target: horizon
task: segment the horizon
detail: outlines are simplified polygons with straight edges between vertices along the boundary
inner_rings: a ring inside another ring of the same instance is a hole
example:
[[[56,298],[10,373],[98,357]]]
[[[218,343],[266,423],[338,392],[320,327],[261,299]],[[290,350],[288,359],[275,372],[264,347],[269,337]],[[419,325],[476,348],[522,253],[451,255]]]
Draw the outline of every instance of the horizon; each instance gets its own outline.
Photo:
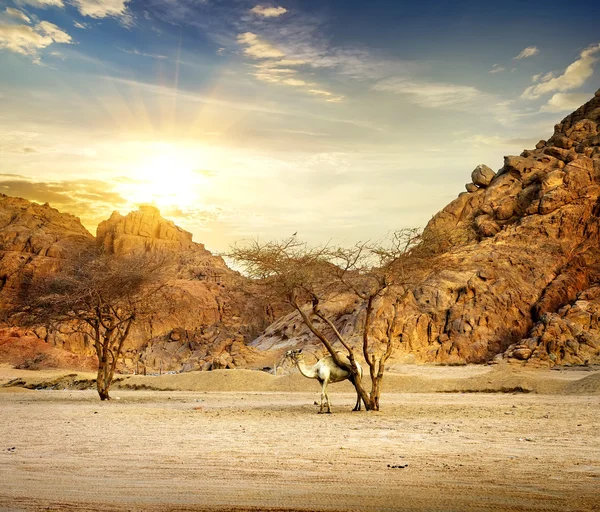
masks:
[[[142,204],[151,204],[213,252],[223,252],[236,240],[284,238],[295,232],[310,243],[344,243],[376,238],[403,227],[420,227],[461,192],[478,163],[499,170],[504,155],[517,154],[551,135],[553,125],[594,96],[599,80],[600,37],[597,30],[600,6],[577,0],[568,11],[553,8],[553,2],[505,2],[499,7],[464,1],[448,5],[385,1],[369,2],[330,0],[324,2],[220,0],[0,0],[0,65],[5,72],[0,79],[0,192],[43,203],[78,217],[95,237],[95,227],[115,210],[125,215]]]

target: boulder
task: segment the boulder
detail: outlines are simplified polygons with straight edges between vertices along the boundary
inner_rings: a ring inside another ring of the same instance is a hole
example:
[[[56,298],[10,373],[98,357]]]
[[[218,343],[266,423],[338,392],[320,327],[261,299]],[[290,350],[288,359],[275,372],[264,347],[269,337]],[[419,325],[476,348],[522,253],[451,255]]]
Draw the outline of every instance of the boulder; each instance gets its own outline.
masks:
[[[487,187],[491,182],[494,178],[496,174],[493,170],[484,164],[480,164],[472,171],[471,176],[472,182],[479,187]]]

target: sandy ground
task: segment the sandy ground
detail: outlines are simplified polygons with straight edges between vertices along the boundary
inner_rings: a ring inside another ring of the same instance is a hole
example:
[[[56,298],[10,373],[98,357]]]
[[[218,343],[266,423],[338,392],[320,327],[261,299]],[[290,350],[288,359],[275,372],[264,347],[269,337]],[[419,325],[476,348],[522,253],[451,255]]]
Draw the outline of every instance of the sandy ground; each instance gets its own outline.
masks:
[[[388,392],[383,395],[381,412],[350,412],[355,396],[342,386],[331,388],[333,415],[317,415],[318,383],[301,378],[254,375],[256,387],[273,387],[266,391],[241,391],[233,389],[247,382],[253,372],[196,374],[198,391],[113,390],[113,401],[100,403],[94,390],[26,390],[16,387],[0,387],[0,510],[162,511],[167,510],[412,510],[577,511],[600,510],[600,401],[598,372],[546,372],[534,374],[484,368],[413,368],[389,378]],[[465,393],[397,392],[392,388],[427,382],[436,387],[490,386],[519,380],[554,394],[524,393]],[[60,379],[61,372],[21,374],[4,366],[0,370],[0,385],[14,379]],[[178,378],[193,379],[195,375],[146,377],[145,382],[162,379],[161,387]],[[304,385],[300,391],[278,390]]]

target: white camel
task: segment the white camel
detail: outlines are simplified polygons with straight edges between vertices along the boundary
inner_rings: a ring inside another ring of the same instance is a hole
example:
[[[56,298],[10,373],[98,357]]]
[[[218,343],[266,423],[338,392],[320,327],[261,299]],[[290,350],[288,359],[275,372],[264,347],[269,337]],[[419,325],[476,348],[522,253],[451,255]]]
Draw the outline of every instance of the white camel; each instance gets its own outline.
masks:
[[[286,357],[291,359],[296,365],[303,376],[312,379],[317,379],[320,383],[322,387],[321,396],[321,401],[319,413],[323,413],[324,406],[324,402],[326,403],[327,413],[331,413],[331,408],[327,391],[328,384],[348,380],[353,381],[353,377],[352,373],[338,366],[334,361],[332,356],[327,356],[319,360],[316,364],[311,367],[306,366],[301,348],[297,350],[291,350],[286,353]],[[357,401],[353,411],[361,411],[361,398],[357,391]],[[357,362],[360,378],[362,378],[363,373],[362,368]]]

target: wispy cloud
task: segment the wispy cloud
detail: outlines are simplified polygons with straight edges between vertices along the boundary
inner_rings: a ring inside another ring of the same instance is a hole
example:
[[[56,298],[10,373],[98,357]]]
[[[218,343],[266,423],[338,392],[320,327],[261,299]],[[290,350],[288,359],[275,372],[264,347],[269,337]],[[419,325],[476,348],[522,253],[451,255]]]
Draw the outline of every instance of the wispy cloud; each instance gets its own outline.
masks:
[[[402,77],[392,77],[379,82],[372,88],[375,90],[397,94],[406,95],[409,102],[426,108],[447,108],[454,109],[472,105],[475,101],[483,98],[484,94],[476,88],[471,86],[409,79]]]
[[[541,107],[541,112],[562,112],[573,111],[590,99],[589,95],[584,93],[558,93],[553,95],[547,103]]]
[[[149,53],[145,52],[141,52],[135,48],[134,48],[130,50],[119,47],[117,47],[119,50],[127,54],[158,59],[166,59],[169,57],[168,56],[160,54]]]
[[[237,39],[239,44],[246,46],[244,53],[251,58],[258,59],[281,58],[286,55],[280,50],[254,33],[250,32],[239,34]]]
[[[94,180],[40,181],[21,176],[4,174],[0,176],[0,192],[13,196],[22,197],[29,200],[41,203],[50,202],[52,206],[80,217],[90,225],[95,224],[114,209],[127,205],[127,200],[114,190],[114,186],[108,182]],[[95,218],[98,214],[101,218]]]
[[[27,5],[38,8],[44,8],[53,6],[58,7],[64,7],[63,0],[15,0],[15,3],[19,5]]]
[[[8,7],[7,7],[5,11],[5,14],[15,19],[17,19],[26,23],[30,23],[31,21],[29,17],[24,13],[20,10]]]
[[[501,72],[506,70],[506,68],[498,64],[494,64],[489,72],[491,74],[493,74]]]
[[[256,15],[267,18],[271,18],[278,17],[288,12],[285,8],[280,6],[278,7],[274,7],[258,5],[249,10],[250,12]]]
[[[127,4],[131,0],[72,0],[82,15],[94,18],[117,17],[125,17],[129,16],[127,12]]]
[[[546,82],[553,78],[555,73],[551,72],[547,72],[549,73],[540,73],[532,76],[532,81],[533,83],[540,82]]]
[[[329,91],[321,89],[309,89],[308,92],[313,95],[320,96],[324,97],[327,102],[336,103],[340,102],[345,98],[342,96],[333,94]]]
[[[600,43],[588,47],[581,52],[579,58],[567,67],[561,75],[538,84],[527,88],[522,94],[522,98],[527,99],[536,99],[545,94],[556,92],[564,92],[579,88],[593,75],[594,71],[593,66],[598,60],[597,54],[600,52]]]
[[[32,62],[37,64],[41,64],[41,59],[39,51],[55,43],[67,44],[72,42],[71,37],[57,26],[47,21],[42,21],[33,27],[28,25],[14,25],[0,24],[0,49],[8,50],[31,58]]]
[[[535,46],[529,46],[531,47],[524,48],[517,56],[512,59],[516,60],[519,60],[537,55],[539,53],[539,49]]]
[[[248,32],[238,35],[238,43],[247,46],[244,50],[245,55],[262,62],[253,66],[257,70],[251,74],[256,78],[263,82],[307,89],[308,94],[325,97],[328,102],[341,102],[343,97],[326,90],[312,80],[307,80],[301,77],[289,76],[298,74],[298,70],[289,66],[298,66],[309,65],[310,63],[301,59],[286,58],[286,54],[265,40],[253,33]]]
[[[522,138],[506,138],[496,135],[485,135],[478,134],[474,135],[455,141],[463,145],[467,144],[471,147],[479,148],[484,147],[504,147],[508,150],[516,151],[521,148],[528,147],[533,147],[538,140],[538,137]]]
[[[36,30],[41,33],[51,38],[54,42],[59,43],[68,44],[72,42],[71,36],[52,23],[45,21],[43,21],[36,25]]]
[[[328,19],[315,13],[293,11],[286,15],[280,24],[263,23],[255,24],[252,33],[256,35],[284,54],[288,60],[299,61],[314,69],[326,71],[354,79],[364,81],[378,80],[390,75],[404,73],[419,66],[414,63],[397,59],[390,59],[376,51],[362,46],[339,46],[334,44],[328,36]]]
[[[132,23],[133,19],[127,9],[127,4],[132,0],[69,0],[69,2],[75,6],[82,15],[94,18],[99,18],[114,17],[119,18],[122,23],[128,25]],[[66,5],[63,0],[15,0],[16,5],[26,5],[38,8],[57,7],[62,8]],[[79,28],[85,28],[85,25],[79,24],[75,22],[75,26]]]

